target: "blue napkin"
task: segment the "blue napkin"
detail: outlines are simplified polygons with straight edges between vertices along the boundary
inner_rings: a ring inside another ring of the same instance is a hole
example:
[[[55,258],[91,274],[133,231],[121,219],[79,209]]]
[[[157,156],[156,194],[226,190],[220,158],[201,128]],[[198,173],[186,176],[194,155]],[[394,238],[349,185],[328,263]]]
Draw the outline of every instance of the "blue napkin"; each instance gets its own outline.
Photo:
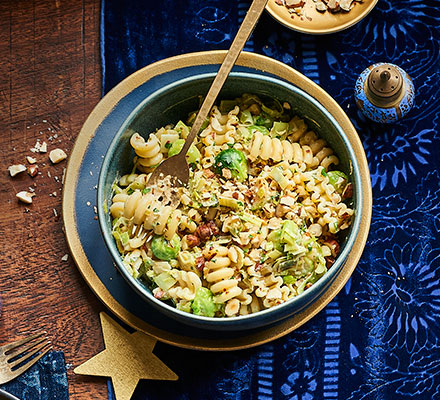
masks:
[[[380,400],[403,399],[440,399],[440,143],[439,123],[440,119],[440,0],[380,0],[370,15],[354,26],[340,33],[323,36],[310,36],[294,32],[280,25],[267,14],[263,15],[246,49],[280,60],[298,70],[319,84],[337,100],[353,122],[364,145],[371,173],[374,199],[371,233],[359,265],[344,289],[323,311],[299,329],[276,341],[258,348],[238,352],[208,353],[191,351],[158,344],[155,353],[181,377],[177,382],[140,382],[133,399],[283,399],[302,400],[323,399]],[[183,0],[178,2],[138,0],[103,0],[102,19],[102,56],[104,94],[130,73],[155,61],[174,55],[201,50],[227,49],[250,2],[233,0]],[[379,125],[366,120],[356,108],[353,95],[356,78],[365,68],[376,62],[389,62],[399,65],[412,77],[416,88],[416,104],[406,118],[390,125]]]
[[[12,381],[0,386],[1,389],[17,397],[21,400],[68,400],[69,398],[66,366],[63,352],[57,351],[52,351],[47,354],[27,371]]]

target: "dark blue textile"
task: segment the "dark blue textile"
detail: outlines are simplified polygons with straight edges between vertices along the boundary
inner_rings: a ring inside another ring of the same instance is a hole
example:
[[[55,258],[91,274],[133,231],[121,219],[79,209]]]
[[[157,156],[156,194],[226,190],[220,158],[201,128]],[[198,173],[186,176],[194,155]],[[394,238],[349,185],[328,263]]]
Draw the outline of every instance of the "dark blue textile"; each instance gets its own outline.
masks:
[[[22,400],[68,400],[69,398],[66,366],[63,352],[55,351],[51,351],[46,355],[27,371],[12,381],[0,386],[0,388]]]
[[[280,25],[267,14],[263,16],[247,46],[248,50],[275,58],[297,69],[319,84],[334,97],[347,113],[357,130],[365,148],[371,172],[374,202],[371,231],[364,253],[354,274],[344,289],[321,313],[296,331],[272,343],[246,351],[215,353],[194,352],[158,343],[155,353],[181,377],[177,382],[140,382],[133,399],[291,399],[295,400],[330,399],[372,400],[377,399],[440,399],[440,157],[439,153],[440,77],[440,0],[380,0],[374,10],[361,22],[340,33],[323,36],[310,36],[294,32]],[[157,60],[186,52],[228,48],[249,2],[232,0],[183,0],[178,2],[138,0],[104,0],[103,5],[102,52],[104,93],[132,72]],[[355,106],[353,91],[357,77],[367,66],[378,62],[391,62],[405,69],[413,79],[416,89],[416,104],[406,118],[392,125],[379,125],[366,120]]]

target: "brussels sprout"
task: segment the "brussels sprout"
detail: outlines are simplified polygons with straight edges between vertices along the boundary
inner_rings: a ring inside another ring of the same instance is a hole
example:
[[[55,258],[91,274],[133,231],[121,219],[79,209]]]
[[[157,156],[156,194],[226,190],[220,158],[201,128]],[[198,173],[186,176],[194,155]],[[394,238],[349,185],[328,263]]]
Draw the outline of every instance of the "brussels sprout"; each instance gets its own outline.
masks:
[[[221,305],[216,303],[215,303],[214,299],[213,294],[209,289],[204,287],[197,288],[197,290],[193,301],[191,307],[194,314],[204,316],[210,317],[214,317],[215,313],[221,309]]]
[[[346,174],[340,171],[330,171],[326,173],[329,180],[329,183],[333,185],[335,189],[335,190],[338,194],[342,194],[343,191],[348,182],[348,178]]]
[[[180,153],[185,143],[185,139],[176,139],[178,140],[174,141],[168,151],[168,156],[170,157]],[[191,145],[188,151],[187,155],[187,159],[189,163],[195,163],[195,162],[200,160],[201,155],[198,149],[193,145]]]
[[[165,237],[157,235],[154,236],[151,243],[151,248],[154,256],[161,260],[168,261],[172,259],[176,259],[179,252],[181,243],[180,238],[176,233],[169,242]]]
[[[247,162],[245,155],[240,151],[233,148],[229,148],[220,152],[216,157],[214,167],[217,174],[221,175],[224,168],[226,168],[230,170],[233,178],[235,178],[241,181],[245,180],[247,177],[247,173],[248,169]]]

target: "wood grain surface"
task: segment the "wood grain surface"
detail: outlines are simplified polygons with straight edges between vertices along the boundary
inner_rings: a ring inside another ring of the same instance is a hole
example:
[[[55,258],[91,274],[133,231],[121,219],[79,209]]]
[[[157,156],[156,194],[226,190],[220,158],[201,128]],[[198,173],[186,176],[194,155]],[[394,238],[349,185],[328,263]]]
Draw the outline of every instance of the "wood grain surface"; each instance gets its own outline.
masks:
[[[73,375],[73,368],[103,349],[99,314],[104,308],[84,282],[70,256],[66,261],[61,260],[68,252],[64,235],[61,215],[62,177],[67,161],[54,165],[49,161],[49,151],[59,147],[69,155],[81,126],[100,98],[101,80],[99,49],[99,0],[1,0],[0,5],[0,147],[1,168],[0,179],[0,237],[1,243],[0,272],[0,293],[2,305],[0,320],[0,345],[17,339],[36,329],[46,329],[55,350],[64,352],[68,370],[70,399],[107,399],[106,379]],[[25,172],[10,178],[7,168],[14,163],[29,166],[25,156],[36,157],[39,173],[33,178]],[[16,192],[34,190],[33,204],[29,205],[17,202]],[[47,142],[48,153],[34,153],[30,150],[38,142]]]

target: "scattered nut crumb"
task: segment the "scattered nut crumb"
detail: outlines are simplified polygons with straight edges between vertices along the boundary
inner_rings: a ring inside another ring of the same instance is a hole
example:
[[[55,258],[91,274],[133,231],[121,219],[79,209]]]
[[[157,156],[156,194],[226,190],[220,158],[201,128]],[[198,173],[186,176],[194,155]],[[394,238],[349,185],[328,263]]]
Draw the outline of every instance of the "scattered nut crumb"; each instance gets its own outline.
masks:
[[[18,174],[24,171],[26,171],[26,167],[25,166],[21,164],[16,164],[18,165],[12,165],[8,167],[8,170],[11,176],[12,177],[13,177]]]
[[[47,152],[47,145],[45,142],[41,143],[39,141],[39,139],[38,139],[34,147],[30,149],[30,151],[36,153],[40,152],[43,153]]]
[[[88,201],[86,202],[87,206],[90,206],[92,204],[90,203],[92,202]]]
[[[60,162],[67,158],[67,156],[65,152],[61,149],[58,148],[53,150],[49,153],[49,157],[52,163],[55,164]]]
[[[22,191],[18,193],[17,192],[16,197],[22,202],[28,204],[32,204],[32,197],[36,194],[25,191]]]
[[[36,158],[30,157],[31,156],[26,156],[26,158],[29,164],[35,164],[37,162]]]
[[[69,256],[67,255],[69,254],[65,254],[61,259],[63,261],[67,261]]]
[[[221,172],[222,172],[222,176],[227,179],[231,179],[232,178],[232,174],[231,171],[227,168],[223,168]]]

